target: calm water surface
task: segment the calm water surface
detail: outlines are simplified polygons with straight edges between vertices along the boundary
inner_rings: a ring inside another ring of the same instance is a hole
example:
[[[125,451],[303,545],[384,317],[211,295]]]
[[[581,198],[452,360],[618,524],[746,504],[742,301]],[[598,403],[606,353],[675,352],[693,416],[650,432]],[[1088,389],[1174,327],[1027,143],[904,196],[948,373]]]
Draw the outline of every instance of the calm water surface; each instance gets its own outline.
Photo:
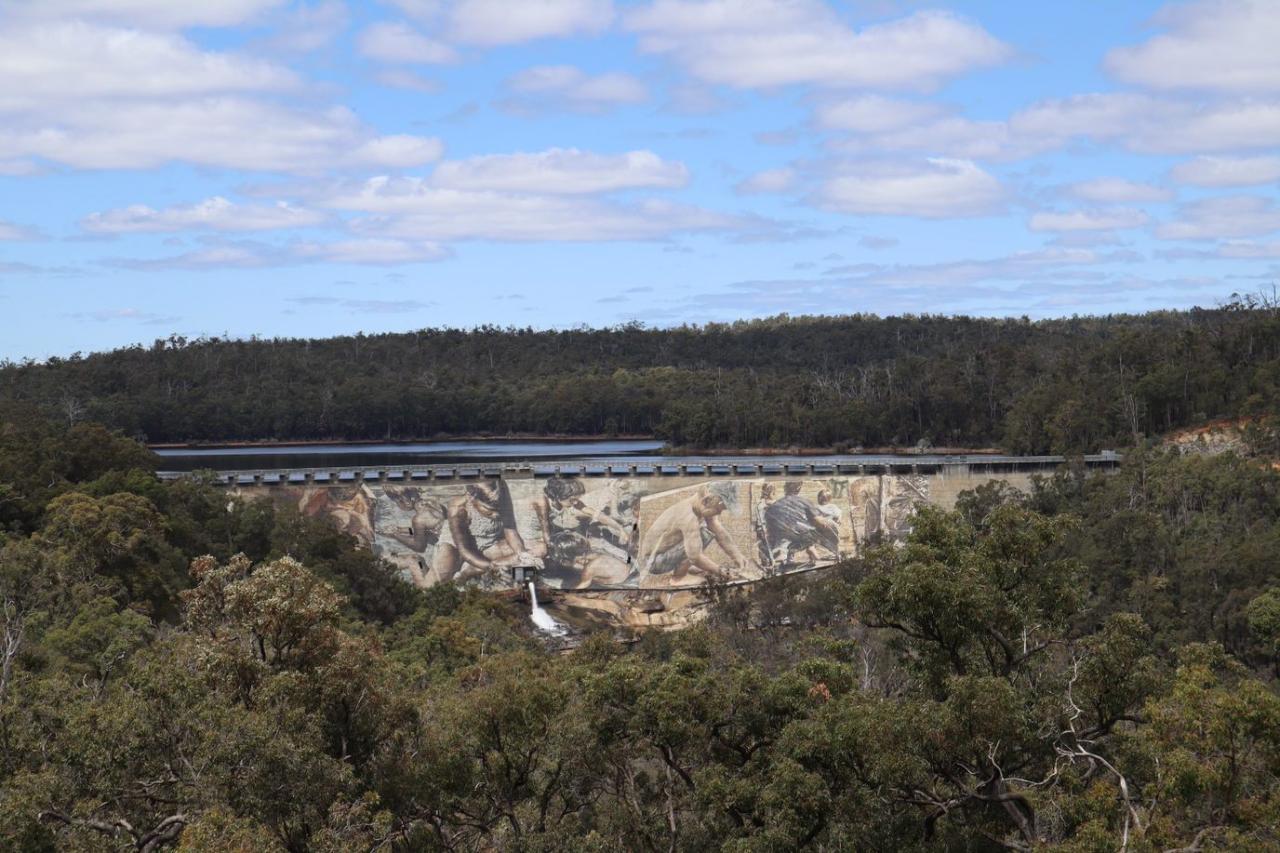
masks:
[[[153,451],[162,458],[161,469],[169,471],[188,471],[209,468],[221,470],[249,469],[376,466],[495,461],[539,460],[600,457],[647,456],[657,453],[663,447],[663,442],[650,440],[602,440],[598,441],[474,441],[368,444],[326,444],[275,446],[190,448],[157,448]]]

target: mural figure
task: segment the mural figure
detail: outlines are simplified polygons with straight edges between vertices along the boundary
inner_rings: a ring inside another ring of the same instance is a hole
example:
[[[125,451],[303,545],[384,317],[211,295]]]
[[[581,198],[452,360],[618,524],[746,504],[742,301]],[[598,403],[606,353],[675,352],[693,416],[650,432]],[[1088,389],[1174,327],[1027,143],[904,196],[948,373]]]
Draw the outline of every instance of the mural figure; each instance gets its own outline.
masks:
[[[751,576],[754,568],[725,528],[720,517],[724,513],[736,514],[739,505],[737,488],[734,483],[716,482],[698,486],[689,497],[681,499],[665,509],[644,533],[640,553],[640,585],[663,578],[671,585],[683,584],[691,574],[720,581],[733,580],[735,569],[740,575]],[[732,567],[721,566],[705,550],[714,541],[734,563]]]
[[[788,481],[784,486],[784,496],[771,503],[763,512],[767,540],[774,567],[798,565],[797,555],[804,554],[807,564],[815,564],[821,559],[839,559],[839,509],[832,506],[836,513],[830,513],[800,494],[803,484],[799,481]],[[830,495],[824,491],[819,494],[820,504],[825,493],[829,505]],[[823,557],[819,557],[819,549],[826,552]]]
[[[767,531],[768,527],[766,515],[767,510],[776,501],[776,489],[774,484],[770,482],[765,482],[760,485],[759,498],[755,501],[753,511],[753,530],[755,537],[758,563],[764,568],[772,568],[774,564],[772,552]]]
[[[267,494],[292,504],[308,516],[331,518],[342,531],[358,538],[420,587],[452,581],[494,589],[510,588],[509,567],[520,565],[541,569],[539,583],[567,590],[619,590],[695,587],[703,580],[744,581],[832,562],[859,553],[869,542],[900,541],[909,533],[916,504],[929,500],[929,480],[921,476],[866,475],[848,478],[666,481],[660,479],[559,477],[411,484],[367,483],[273,487]]]
[[[301,495],[298,502],[298,509],[304,515],[313,517],[328,516],[340,531],[366,542],[372,541],[374,508],[378,500],[367,487],[362,485],[357,487],[333,487],[308,490]]]
[[[447,524],[447,504],[416,487],[382,489],[383,499],[378,501],[375,508],[373,545],[377,553],[400,567],[410,581],[421,587],[428,586],[428,575],[442,528]]]
[[[450,501],[447,510],[447,523],[441,526],[435,547],[428,583],[479,580],[483,586],[506,585],[506,579],[501,576],[500,569],[519,564],[537,564],[537,559],[528,553],[516,525],[514,511],[506,482],[500,479],[466,485],[465,494]]]
[[[862,529],[858,534],[859,544],[873,544],[879,541],[881,528],[880,505],[881,477],[861,477],[852,481],[849,486],[848,502],[851,509],[851,521],[855,521],[855,532],[857,529],[854,514],[860,514],[862,518]]]
[[[928,482],[923,476],[884,477],[881,513],[883,521],[882,535],[890,541],[899,542],[905,539],[912,529],[912,520],[916,503],[928,502]]]
[[[542,495],[533,499],[540,539],[529,552],[545,559],[544,579],[565,588],[582,588],[596,585],[615,586],[626,584],[633,574],[631,555],[634,535],[638,530],[634,517],[635,499],[626,485],[614,480],[588,492],[583,480],[556,477],[547,481]]]

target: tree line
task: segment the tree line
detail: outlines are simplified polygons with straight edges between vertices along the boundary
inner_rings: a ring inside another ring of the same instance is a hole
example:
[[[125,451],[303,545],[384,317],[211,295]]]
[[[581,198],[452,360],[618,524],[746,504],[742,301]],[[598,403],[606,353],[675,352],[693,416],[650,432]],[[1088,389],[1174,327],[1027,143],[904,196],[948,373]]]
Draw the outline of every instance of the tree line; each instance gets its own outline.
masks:
[[[450,585],[417,590],[348,536],[268,500],[234,500],[208,480],[156,481],[153,456],[130,439],[95,424],[50,422],[34,409],[0,409],[0,848],[11,850],[361,851],[1256,850],[1280,846],[1280,592],[1274,556],[1280,543],[1280,474],[1259,460],[1138,448],[1109,476],[1066,468],[1021,494],[994,483],[963,495],[953,512],[923,508],[905,547],[884,547],[823,574],[781,578],[746,589],[706,587],[709,619],[689,631],[620,638],[600,630],[569,655],[555,652],[530,632],[524,604]]]
[[[550,331],[489,327],[341,337],[322,340],[171,338],[105,353],[0,365],[0,399],[32,403],[65,422],[95,421],[147,441],[358,439],[421,439],[447,435],[654,435],[677,447],[825,447],[998,446],[1012,452],[1083,452],[1118,446],[1203,420],[1273,411],[1280,392],[1280,317],[1271,303],[1237,299],[1221,308],[1040,321],[922,316],[776,317],[764,320],[659,329],[634,324],[611,328]]]

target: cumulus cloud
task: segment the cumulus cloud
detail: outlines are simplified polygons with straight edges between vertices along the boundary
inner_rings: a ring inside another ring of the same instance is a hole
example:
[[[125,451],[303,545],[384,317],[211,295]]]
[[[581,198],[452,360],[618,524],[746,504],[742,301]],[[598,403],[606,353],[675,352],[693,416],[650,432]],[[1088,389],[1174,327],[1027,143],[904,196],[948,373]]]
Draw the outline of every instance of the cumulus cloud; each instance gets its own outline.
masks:
[[[173,162],[242,169],[293,172],[308,172],[331,167],[402,168],[438,160],[443,148],[437,139],[405,135],[376,136],[346,108],[335,107],[321,112],[292,110],[250,99],[221,97],[172,103],[146,102],[83,104],[67,115],[58,128],[36,125],[0,127],[0,160],[39,157],[82,168],[151,168]]]
[[[948,12],[926,11],[854,31],[827,4],[818,0],[657,0],[626,15],[626,27],[639,35],[642,50],[670,56],[705,82],[745,88],[766,88],[805,83],[829,87],[856,87],[927,90],[968,71],[1005,62],[1013,51],[978,25]]]
[[[609,26],[614,16],[611,0],[506,0],[455,0],[448,13],[447,31],[457,41],[479,45],[504,45],[545,38],[597,33]]]
[[[827,208],[846,213],[869,215],[892,215],[940,218],[975,216],[997,212],[1006,194],[997,179],[968,160],[931,158],[920,162],[894,162],[853,164],[845,172],[829,178],[818,193],[817,201]]]
[[[615,13],[611,0],[447,0],[387,0],[404,13],[450,42],[483,46],[509,45],[541,39],[596,34],[606,29],[614,21]]]
[[[753,194],[785,192],[794,185],[796,177],[794,170],[790,168],[779,168],[759,172],[738,183],[734,190],[740,194]]]
[[[383,86],[426,94],[437,94],[444,88],[439,81],[421,75],[411,70],[400,68],[388,68],[380,71],[375,75],[374,79]]]
[[[1062,148],[1077,140],[1119,145],[1143,154],[1191,154],[1280,147],[1280,103],[1256,99],[1199,102],[1133,92],[1109,92],[1041,100],[1012,114],[1007,120],[973,120],[938,106],[935,110],[917,102],[871,97],[819,105],[814,118],[821,128],[847,132],[826,145],[830,150],[859,155],[880,152],[907,152],[972,160],[1014,160]]]
[[[1115,177],[1105,177],[1071,184],[1066,188],[1069,193],[1077,198],[1098,203],[1161,202],[1170,200],[1174,194],[1168,188]]]
[[[1124,81],[1155,89],[1183,89],[1244,94],[1280,93],[1280,9],[1273,0],[1201,0],[1195,3],[1168,6],[1156,20],[1168,30],[1136,46],[1115,49],[1108,54],[1104,64],[1109,73]]]
[[[1146,224],[1150,220],[1145,212],[1136,209],[1115,208],[1104,210],[1080,210],[1061,212],[1038,212],[1029,219],[1029,228],[1034,231],[1095,231],[1137,228]]]
[[[646,88],[639,79],[626,73],[616,72],[590,75],[575,66],[535,66],[520,72],[507,79],[506,88],[512,96],[503,105],[518,110],[558,108],[587,111],[600,111],[623,105],[643,102],[649,97]]]
[[[956,114],[954,109],[938,103],[897,99],[873,94],[821,103],[814,113],[818,127],[849,133],[827,146],[832,150],[855,154],[874,152],[914,152],[922,154],[963,159],[1004,160],[1028,156],[1060,145],[1059,139],[1015,134],[1005,120],[974,120]]]
[[[387,169],[418,165],[437,159],[442,151],[438,140],[410,135],[380,136],[344,107],[316,108],[286,107],[269,96],[300,89],[302,83],[288,70],[274,64],[237,55],[205,51],[179,36],[147,33],[75,22],[4,28],[0,33],[0,161],[11,170],[41,159],[81,168],[148,168],[175,162],[229,168],[302,172],[338,167]]]
[[[1172,240],[1195,240],[1254,237],[1280,231],[1280,209],[1273,200],[1261,197],[1244,195],[1203,199],[1179,206],[1175,220],[1159,225],[1155,233],[1159,238]]]
[[[1280,157],[1274,156],[1242,157],[1222,157],[1202,156],[1175,166],[1169,175],[1179,183],[1205,187],[1233,187],[1259,185],[1280,181]]]
[[[342,0],[323,0],[313,5],[301,5],[285,12],[272,16],[270,23],[274,25],[274,33],[262,43],[270,52],[303,53],[314,51],[327,46],[347,28],[349,21],[348,11]]]
[[[649,150],[631,151],[615,155],[605,155],[577,149],[552,148],[541,152],[478,156],[464,160],[443,162],[436,167],[431,180],[432,184],[443,188],[562,194],[596,193],[635,188],[677,188],[685,185],[689,178],[688,170],[682,163],[664,160]]]
[[[0,29],[0,111],[45,108],[53,104],[109,98],[166,98],[297,89],[302,84],[294,73],[275,63],[234,54],[204,51],[183,37],[68,21]]]
[[[15,20],[60,20],[81,19],[151,29],[178,29],[192,27],[225,27],[250,21],[284,5],[288,0],[201,0],[197,2],[176,2],[172,0],[33,0],[0,0],[0,12]]]
[[[913,126],[918,126],[945,113],[943,105],[929,102],[900,100],[876,95],[864,95],[820,104],[814,115],[820,126],[831,129],[847,130],[859,133],[878,134]]]
[[[324,223],[328,218],[326,214],[301,208],[283,201],[270,205],[234,203],[223,197],[216,196],[192,205],[171,207],[158,210],[145,205],[137,205],[91,214],[81,221],[81,227],[88,232],[111,234],[153,232],[171,232],[188,230],[253,231],[307,227]]]
[[[564,241],[568,242],[659,239],[686,231],[744,229],[760,224],[665,200],[650,199],[627,203],[581,195],[534,194],[441,188],[422,178],[384,176],[336,188],[318,199],[318,204],[336,209],[372,214],[351,224],[357,232],[413,240],[448,241],[476,239],[507,241]]]
[[[403,23],[383,21],[373,24],[363,30],[357,38],[357,47],[362,55],[382,62],[412,64],[439,64],[457,61],[457,53],[446,44],[425,36]]]
[[[1166,99],[1143,94],[1118,92],[1085,94],[1062,99],[1044,100],[1014,114],[1009,122],[1010,132],[1017,136],[1034,138],[1056,146],[1080,138],[1119,143],[1136,152],[1163,154],[1199,153],[1256,148],[1270,148],[1280,145],[1280,103],[1251,100],[1205,103]]]

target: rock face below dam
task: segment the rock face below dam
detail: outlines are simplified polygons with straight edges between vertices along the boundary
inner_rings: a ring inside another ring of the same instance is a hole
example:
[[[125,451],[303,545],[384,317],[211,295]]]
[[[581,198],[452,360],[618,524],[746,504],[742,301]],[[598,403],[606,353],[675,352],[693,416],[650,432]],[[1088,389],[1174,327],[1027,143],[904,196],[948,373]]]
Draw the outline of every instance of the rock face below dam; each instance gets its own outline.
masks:
[[[1025,491],[1034,472],[1053,468],[1047,459],[1040,464],[893,466],[882,473],[823,473],[720,477],[713,474],[666,476],[533,476],[529,471],[487,476],[417,479],[405,472],[334,476],[325,482],[277,477],[273,486],[230,476],[243,497],[268,496],[312,516],[326,517],[400,569],[405,577],[421,587],[450,581],[496,591],[522,589],[531,577],[546,594],[548,608],[571,621],[593,621],[633,627],[671,627],[688,623],[706,607],[705,582],[743,584],[782,574],[807,571],[860,555],[870,544],[901,540],[910,530],[915,508],[926,503],[950,509],[960,493],[996,479]],[[1110,458],[1090,463],[1104,468],[1115,462]]]

